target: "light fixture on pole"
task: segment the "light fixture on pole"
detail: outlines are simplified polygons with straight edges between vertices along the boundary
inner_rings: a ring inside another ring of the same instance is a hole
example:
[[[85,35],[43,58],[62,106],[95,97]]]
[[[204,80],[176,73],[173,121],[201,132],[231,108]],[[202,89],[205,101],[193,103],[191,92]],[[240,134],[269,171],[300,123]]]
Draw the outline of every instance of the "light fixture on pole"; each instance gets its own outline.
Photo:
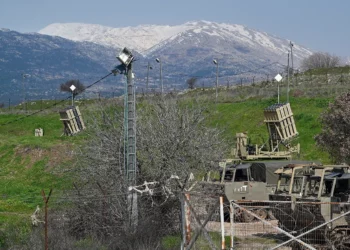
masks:
[[[294,72],[293,57],[293,49],[294,45],[290,40],[290,44],[291,56],[291,62],[292,74],[293,79],[294,77]]]
[[[277,82],[278,96],[278,103],[280,103],[280,97],[279,82],[283,79],[282,76],[279,74],[278,73],[275,77],[275,79]]]
[[[22,73],[22,83],[23,99],[23,105],[25,106],[23,106],[27,112],[26,94],[25,83],[24,79],[29,77],[31,76],[30,74]]]
[[[72,92],[72,106],[74,106],[74,90],[76,89],[75,85],[71,85],[70,88]]]
[[[160,75],[161,89],[161,93],[163,96],[163,91],[164,91],[163,87],[163,83],[162,68],[162,60],[160,58],[156,58],[156,62],[160,64]]]
[[[215,97],[215,103],[217,103],[218,95],[218,67],[219,65],[217,60],[215,59],[214,58],[213,62],[216,66],[216,85],[215,92],[216,90],[215,94],[216,92]]]
[[[148,61],[147,70],[147,74],[146,89],[146,93],[148,93],[149,89],[149,70],[152,69],[153,69],[151,65],[150,67],[150,63]]]
[[[126,48],[124,48],[121,52],[117,57],[117,58],[124,66],[128,66],[133,60],[134,58],[131,52]]]
[[[127,183],[130,191],[127,198],[127,204],[130,216],[129,219],[130,224],[135,231],[138,223],[138,213],[137,196],[137,192],[133,192],[129,188],[136,185],[137,170],[136,159],[136,109],[135,86],[133,82],[134,74],[133,76],[132,67],[134,57],[131,52],[125,47],[117,57],[117,59],[122,63],[111,71],[115,74],[120,73],[124,73],[127,77],[127,82],[125,91],[124,110],[124,170],[126,174]]]
[[[287,103],[289,103],[289,98],[290,86],[289,88],[290,80],[290,70],[289,61],[290,53],[288,50],[288,57],[287,72]]]

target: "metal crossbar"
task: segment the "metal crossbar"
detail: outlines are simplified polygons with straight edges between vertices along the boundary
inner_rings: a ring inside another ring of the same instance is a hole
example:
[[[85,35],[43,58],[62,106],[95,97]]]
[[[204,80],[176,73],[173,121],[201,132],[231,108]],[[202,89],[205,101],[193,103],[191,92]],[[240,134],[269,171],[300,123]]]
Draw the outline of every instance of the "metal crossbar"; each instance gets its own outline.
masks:
[[[312,250],[316,250],[317,249],[308,244],[297,238],[291,234],[284,230],[280,228],[275,226],[271,223],[265,220],[260,218],[259,216],[252,212],[242,206],[241,206],[234,202],[232,202],[233,207],[236,207],[242,210],[250,215],[254,217],[263,223],[274,228],[275,229],[280,232],[291,238],[291,239],[296,241],[307,248]]]

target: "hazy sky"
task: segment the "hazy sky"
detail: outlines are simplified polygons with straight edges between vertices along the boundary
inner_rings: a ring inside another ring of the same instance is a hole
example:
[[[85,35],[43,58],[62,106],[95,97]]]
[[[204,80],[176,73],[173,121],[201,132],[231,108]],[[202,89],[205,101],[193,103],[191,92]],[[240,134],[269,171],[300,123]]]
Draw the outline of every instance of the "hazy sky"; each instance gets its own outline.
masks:
[[[101,0],[95,1],[87,0],[0,0],[0,27],[15,30],[21,32],[35,32],[52,23],[77,22],[99,24],[114,27],[135,26],[145,24],[176,25],[189,21],[203,20],[236,24],[240,24],[288,39],[316,51],[324,51],[341,56],[350,56],[350,0],[240,0],[122,0]]]

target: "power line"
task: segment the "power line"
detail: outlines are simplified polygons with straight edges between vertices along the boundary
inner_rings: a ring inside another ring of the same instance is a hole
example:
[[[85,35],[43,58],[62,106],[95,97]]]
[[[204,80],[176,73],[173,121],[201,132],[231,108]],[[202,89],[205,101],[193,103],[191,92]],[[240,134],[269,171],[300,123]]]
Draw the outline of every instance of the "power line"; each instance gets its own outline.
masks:
[[[39,113],[47,110],[52,108],[52,107],[56,106],[61,103],[72,97],[70,96],[67,97],[43,109],[36,111],[32,113],[18,118],[5,123],[0,124],[0,126],[2,126],[6,125],[11,124],[24,119],[35,115]],[[103,77],[91,84],[84,88],[86,89],[90,88],[101,81],[113,74],[114,73],[110,73]],[[78,95],[81,93],[77,94]]]
[[[258,68],[253,69],[245,71],[241,71],[236,73],[231,74],[222,76],[219,76],[219,78],[226,77],[236,76],[243,75],[243,74],[257,72],[262,69],[269,67],[273,65],[279,65],[279,67],[283,67],[285,66],[276,61],[266,65],[262,66]],[[193,77],[201,79],[212,79],[216,77],[212,76],[201,76],[197,75],[181,74],[177,74],[172,76],[189,77]]]

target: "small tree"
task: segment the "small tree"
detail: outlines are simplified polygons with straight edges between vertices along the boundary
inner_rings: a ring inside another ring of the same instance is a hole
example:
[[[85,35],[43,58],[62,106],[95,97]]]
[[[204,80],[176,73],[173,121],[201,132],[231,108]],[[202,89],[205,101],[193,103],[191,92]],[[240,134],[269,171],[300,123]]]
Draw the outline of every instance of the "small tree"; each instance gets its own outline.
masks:
[[[195,87],[196,81],[197,83],[197,78],[196,77],[192,77],[187,80],[187,84],[189,88],[190,89],[194,89]]]
[[[334,67],[339,66],[341,61],[340,57],[326,53],[320,52],[316,52],[311,55],[303,60],[301,64],[302,69],[306,70],[320,68],[330,68]]]
[[[331,103],[326,111],[320,116],[322,127],[322,132],[315,137],[317,144],[322,148],[329,153],[334,160],[339,163],[344,163],[342,162],[350,163],[350,92],[335,99],[334,103]]]
[[[85,89],[85,88],[84,84],[79,81],[81,80],[77,80],[73,79],[75,80],[70,80],[66,82],[61,84],[60,87],[60,91],[67,92],[71,92],[73,91],[69,88],[73,85],[77,88],[74,90],[74,94],[78,94],[82,93]]]
[[[91,133],[90,139],[82,145],[77,165],[74,169],[75,190],[66,198],[74,197],[68,211],[70,233],[77,238],[88,238],[98,239],[107,245],[113,245],[113,249],[160,249],[159,245],[163,236],[177,233],[179,221],[179,200],[176,194],[178,184],[174,181],[169,181],[172,175],[177,175],[182,181],[191,173],[198,177],[215,167],[213,163],[221,160],[227,151],[227,144],[221,137],[222,130],[206,126],[209,118],[209,111],[203,104],[196,101],[189,103],[171,96],[167,98],[153,98],[142,103],[137,111],[137,162],[137,182],[154,181],[158,182],[157,186],[149,187],[155,190],[152,194],[139,196],[138,209],[138,225],[135,232],[130,226],[127,196],[128,184],[125,177],[124,154],[124,142],[123,113],[119,107],[102,104],[101,109],[93,110],[87,121],[89,129],[86,133]]]

